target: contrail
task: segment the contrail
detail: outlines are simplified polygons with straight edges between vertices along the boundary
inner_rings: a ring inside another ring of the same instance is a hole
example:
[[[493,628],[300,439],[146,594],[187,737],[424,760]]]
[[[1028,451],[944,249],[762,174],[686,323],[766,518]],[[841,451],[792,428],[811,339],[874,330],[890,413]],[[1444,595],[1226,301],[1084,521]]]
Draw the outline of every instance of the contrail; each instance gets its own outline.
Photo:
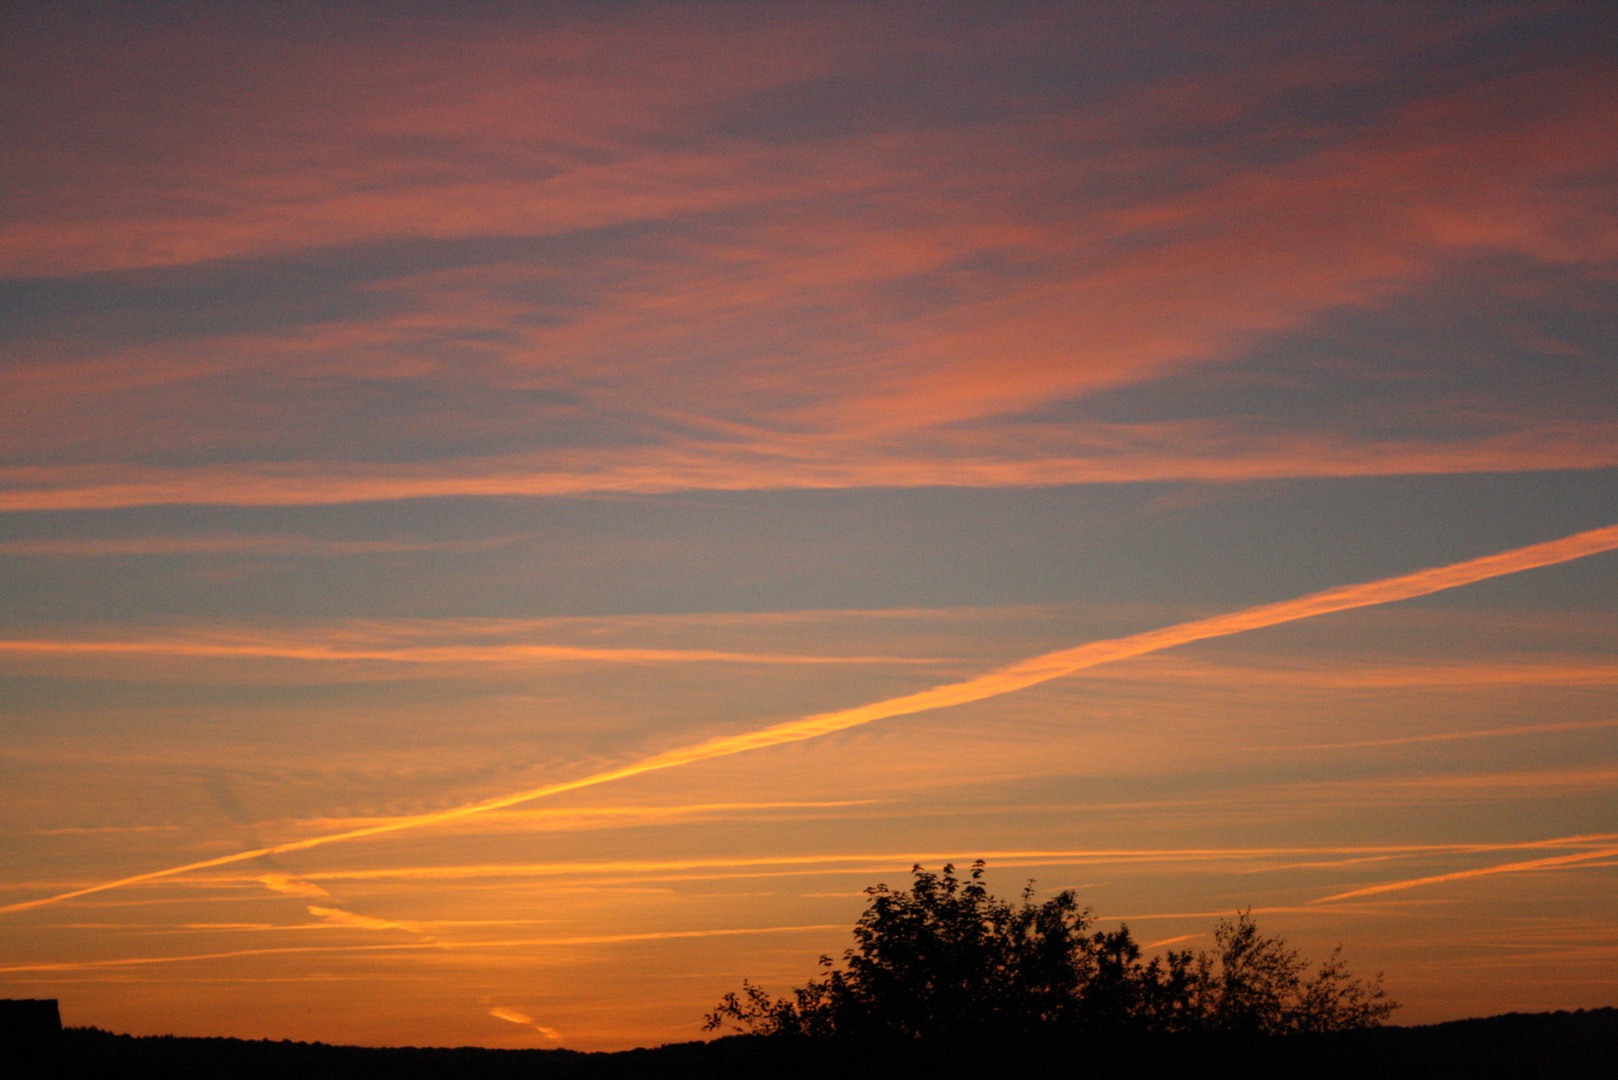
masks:
[[[794,719],[751,732],[725,736],[657,754],[617,768],[456,807],[144,873],[64,893],[0,907],[1,915],[129,885],[144,883],[198,870],[460,819],[664,769],[819,737],[879,720],[992,698],[1100,665],[1185,644],[1342,611],[1413,598],[1488,579],[1618,549],[1618,524],[1539,544],[1373,582],[1348,585],[1296,598],[1117,638],[1098,641],[1029,658],[971,679],[852,708]]]
[[[1442,854],[1475,854],[1618,841],[1618,834],[1590,834],[1508,844],[1459,844],[1326,846],[1243,848],[1034,850],[902,852],[660,860],[637,860],[404,867],[352,870],[315,871],[296,880],[308,882],[349,880],[450,879],[490,877],[531,877],[610,873],[643,874],[692,870],[749,870],[772,867],[832,866],[823,873],[866,873],[865,869],[846,871],[834,864],[865,863],[897,865],[962,862],[978,856],[1003,868],[1048,865],[1070,866],[1132,862],[1151,863],[1316,855],[1349,855],[1385,858]]]
[[[612,944],[632,944],[637,942],[784,933],[796,933],[844,929],[839,923],[750,928],[654,932],[557,938],[452,942],[414,942],[358,945],[329,945],[275,947],[175,956],[142,957],[89,961],[26,964],[0,967],[0,974],[32,972],[59,972],[167,964],[251,956],[309,953],[395,951],[401,950],[548,947]]]
[[[884,656],[834,656],[640,648],[598,648],[552,645],[524,645],[408,647],[388,649],[353,649],[269,643],[237,644],[183,640],[119,641],[39,639],[0,639],[0,654],[46,655],[67,654],[150,655],[201,658],[287,659],[313,661],[378,661],[405,664],[593,661],[630,663],[713,662],[776,665],[824,664],[937,664],[936,658]]]
[[[1312,905],[1378,894],[1445,882],[1499,874],[1558,868],[1618,856],[1618,846],[1598,850],[1472,869],[1425,877],[1381,884],[1308,901]]]

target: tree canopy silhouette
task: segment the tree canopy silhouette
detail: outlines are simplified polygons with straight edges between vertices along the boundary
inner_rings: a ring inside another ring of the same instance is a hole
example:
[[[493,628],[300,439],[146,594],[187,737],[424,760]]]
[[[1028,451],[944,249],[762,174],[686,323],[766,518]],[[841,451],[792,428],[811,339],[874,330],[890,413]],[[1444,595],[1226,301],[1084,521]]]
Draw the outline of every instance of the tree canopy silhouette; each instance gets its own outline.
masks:
[[[871,901],[853,930],[856,945],[845,952],[841,968],[823,955],[824,974],[778,999],[746,980],[740,994],[729,993],[707,1017],[706,1030],[728,1027],[743,1033],[817,1038],[971,1040],[1095,1033],[1221,1032],[1256,1035],[1354,1030],[1379,1025],[1395,1008],[1376,978],[1368,982],[1350,976],[1337,950],[1316,970],[1281,938],[1262,935],[1246,911],[1217,924],[1213,952],[1172,951],[1147,961],[1125,925],[1112,932],[1093,930],[1093,919],[1071,890],[1036,904],[1031,881],[1017,904],[992,896],[982,882],[985,864],[979,859],[963,881],[948,864],[937,874],[913,866],[914,885],[906,892],[879,885],[865,890]]]

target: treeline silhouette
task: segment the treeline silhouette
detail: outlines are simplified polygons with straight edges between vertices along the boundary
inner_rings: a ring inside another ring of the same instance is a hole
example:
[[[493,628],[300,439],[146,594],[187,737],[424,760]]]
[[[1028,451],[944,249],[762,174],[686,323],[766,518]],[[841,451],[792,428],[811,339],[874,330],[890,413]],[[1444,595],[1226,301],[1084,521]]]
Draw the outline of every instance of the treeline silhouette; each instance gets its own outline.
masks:
[[[1031,884],[1016,904],[988,894],[979,861],[963,880],[950,865],[936,875],[917,866],[908,891],[875,886],[840,966],[823,956],[824,973],[780,999],[747,982],[707,1016],[709,1030],[728,1027],[736,1032],[713,1040],[612,1053],[474,1048],[368,1048],[220,1038],[134,1037],[87,1028],[66,1028],[61,1042],[62,1060],[42,1071],[19,1071],[0,1038],[0,1075],[128,1080],[385,1078],[389,1080],[601,1080],[929,1078],[977,1072],[1095,1080],[1282,1080],[1451,1080],[1577,1080],[1618,1075],[1618,1009],[1503,1016],[1407,1029],[1382,1024],[1394,1008],[1379,982],[1352,977],[1337,952],[1316,968],[1278,937],[1263,935],[1245,912],[1218,924],[1212,952],[1175,951],[1147,960],[1127,928],[1100,932],[1070,891],[1035,904]],[[43,1002],[15,1002],[21,1018],[43,1015]]]
[[[86,1028],[65,1029],[66,1061],[60,1072],[34,1073],[11,1070],[0,1056],[0,1076],[59,1076],[72,1080],[502,1080],[904,1080],[979,1072],[1080,1080],[1503,1080],[1610,1080],[1618,1057],[1618,1009],[1507,1015],[1421,1027],[1386,1026],[1356,1032],[1259,1038],[1184,1036],[1119,1042],[1085,1048],[1038,1045],[1002,1047],[943,1047],[923,1042],[860,1045],[821,1040],[743,1035],[613,1053],[467,1048],[370,1048],[224,1038],[135,1037]]]
[[[1031,881],[1017,904],[991,896],[983,882],[986,864],[979,859],[963,881],[948,864],[936,875],[916,865],[908,892],[875,886],[840,967],[823,955],[825,975],[778,999],[745,980],[741,994],[728,994],[707,1018],[708,1031],[724,1027],[760,1036],[855,1041],[918,1040],[972,1044],[1027,1042],[1090,1043],[1157,1035],[1269,1036],[1345,1032],[1375,1027],[1397,1008],[1376,979],[1366,982],[1349,975],[1338,950],[1316,970],[1280,937],[1263,936],[1245,911],[1214,928],[1215,951],[1172,950],[1146,962],[1127,925],[1110,932],[1092,931],[1093,920],[1070,889],[1036,905]]]

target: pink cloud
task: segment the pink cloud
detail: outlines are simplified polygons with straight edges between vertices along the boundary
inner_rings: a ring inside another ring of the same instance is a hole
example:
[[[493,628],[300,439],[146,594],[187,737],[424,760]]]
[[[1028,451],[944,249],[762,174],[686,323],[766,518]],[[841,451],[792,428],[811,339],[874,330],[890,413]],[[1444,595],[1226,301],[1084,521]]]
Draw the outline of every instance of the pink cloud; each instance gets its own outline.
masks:
[[[15,448],[47,466],[5,476],[15,510],[209,501],[282,504],[434,495],[955,483],[987,485],[1601,467],[1618,461],[1607,427],[1507,417],[1503,431],[1459,438],[1435,415],[1433,435],[1387,443],[1350,430],[1255,430],[1247,419],[1138,425],[1004,423],[1005,417],[1226,362],[1253,344],[1344,307],[1371,307],[1430,282],[1457,254],[1504,253],[1577,264],[1618,257],[1618,231],[1599,180],[1616,151],[1612,68],[1592,63],[1501,75],[1478,71],[1391,108],[1372,125],[1307,131],[1271,117],[1268,103],[1287,94],[1343,92],[1385,76],[1372,61],[1347,62],[1320,43],[1239,74],[1168,76],[1117,89],[1101,102],[1052,103],[964,125],[915,122],[811,138],[788,127],[775,139],[728,130],[714,119],[756,108],[757,96],[867,70],[872,56],[859,31],[777,14],[742,26],[635,19],[606,37],[586,23],[455,39],[425,53],[404,29],[360,47],[285,43],[220,88],[219,123],[160,116],[147,134],[166,152],[133,157],[125,140],[99,143],[74,126],[128,124],[96,91],[55,106],[69,129],[15,180],[33,192],[0,238],[18,273],[64,273],[297,254],[315,271],[365,245],[566,236],[582,255],[482,254],[465,266],[387,269],[344,288],[355,307],[304,321],[138,342],[89,343],[76,323],[52,329],[5,374]],[[311,450],[355,427],[344,400],[306,390],[329,382],[372,397],[403,385],[428,404],[372,436],[370,455],[439,458],[426,467]],[[223,24],[191,40],[153,38],[109,57],[111,85],[157,54],[209,85],[240,44]],[[1279,161],[1184,149],[1184,140],[1223,125],[1242,140],[1296,142]],[[492,413],[480,402],[550,392],[567,402]],[[545,448],[546,435],[572,423],[592,431],[592,445]],[[564,316],[534,321],[536,293],[568,293]],[[138,464],[156,448],[204,462],[163,471]],[[44,183],[50,163],[70,163],[89,187]],[[467,445],[541,443],[502,458]],[[72,463],[121,478],[76,483]],[[1029,31],[1013,23],[991,52]],[[950,55],[928,38],[915,55]],[[38,60],[29,77],[63,78]]]

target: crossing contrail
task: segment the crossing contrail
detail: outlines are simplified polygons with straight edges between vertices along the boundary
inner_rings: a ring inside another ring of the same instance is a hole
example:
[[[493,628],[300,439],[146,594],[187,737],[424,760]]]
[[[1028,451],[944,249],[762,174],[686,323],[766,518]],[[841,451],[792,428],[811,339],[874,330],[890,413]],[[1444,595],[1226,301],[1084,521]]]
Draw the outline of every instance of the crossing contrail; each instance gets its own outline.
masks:
[[[1114,661],[1152,653],[1188,643],[1296,621],[1320,615],[1413,598],[1489,579],[1618,549],[1618,524],[1449,565],[1366,583],[1346,585],[1296,598],[1034,656],[967,680],[842,710],[816,714],[671,750],[601,772],[451,808],[143,873],[67,892],[0,907],[0,914],[17,912],[115,888],[149,882],[199,870],[461,819],[656,771],[818,737],[880,720],[991,698]]]

